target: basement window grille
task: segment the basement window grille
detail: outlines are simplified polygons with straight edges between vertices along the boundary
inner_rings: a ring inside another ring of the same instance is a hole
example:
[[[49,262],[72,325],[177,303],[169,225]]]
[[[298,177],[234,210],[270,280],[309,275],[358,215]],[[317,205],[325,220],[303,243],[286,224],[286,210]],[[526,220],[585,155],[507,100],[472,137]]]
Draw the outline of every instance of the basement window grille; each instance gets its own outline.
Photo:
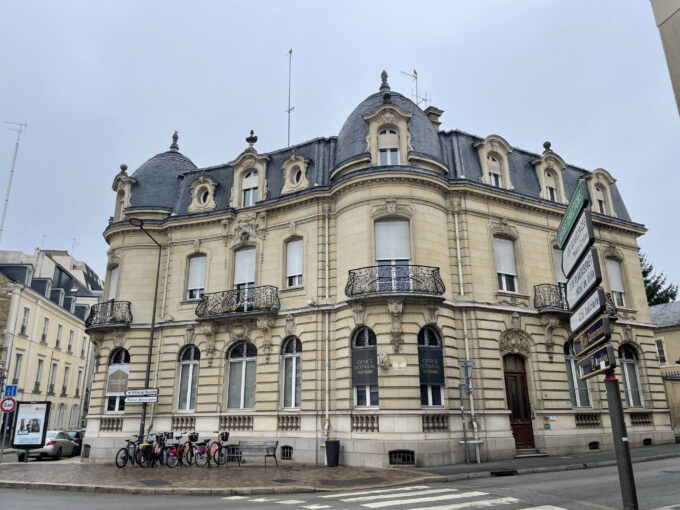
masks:
[[[293,447],[291,446],[287,446],[287,445],[281,447],[281,460],[292,460],[293,458]]]
[[[389,465],[415,465],[415,452],[411,450],[393,450],[389,452]]]

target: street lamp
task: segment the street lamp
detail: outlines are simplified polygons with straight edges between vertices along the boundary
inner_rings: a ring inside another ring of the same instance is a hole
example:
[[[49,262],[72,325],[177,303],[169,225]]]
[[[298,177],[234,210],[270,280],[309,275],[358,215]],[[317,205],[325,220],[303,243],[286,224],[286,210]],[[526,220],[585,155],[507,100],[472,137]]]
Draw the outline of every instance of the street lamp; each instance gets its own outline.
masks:
[[[148,388],[150,380],[150,372],[152,356],[154,331],[155,331],[155,318],[156,314],[158,290],[160,267],[161,261],[162,245],[157,242],[156,239],[143,228],[144,223],[142,219],[134,217],[129,219],[129,223],[143,231],[158,247],[158,258],[154,293],[153,308],[151,319],[150,334],[149,338],[148,353],[145,378],[145,388]],[[139,440],[140,444],[143,442],[147,408],[147,404],[145,401],[142,405],[142,411],[140,425]]]

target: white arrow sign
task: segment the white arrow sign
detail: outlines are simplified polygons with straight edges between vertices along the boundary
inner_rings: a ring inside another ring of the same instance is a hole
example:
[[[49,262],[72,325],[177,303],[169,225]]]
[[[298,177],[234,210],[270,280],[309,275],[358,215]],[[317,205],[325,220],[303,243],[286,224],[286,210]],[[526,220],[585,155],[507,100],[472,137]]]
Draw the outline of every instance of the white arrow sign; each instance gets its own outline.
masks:
[[[125,399],[125,403],[127,404],[140,403],[156,403],[158,397],[156,396],[140,396],[138,397],[126,397]]]
[[[597,252],[595,248],[591,248],[578,265],[566,284],[567,300],[570,310],[574,310],[579,304],[582,299],[597,285],[602,281],[602,277]]]
[[[576,221],[569,237],[563,248],[562,261],[562,269],[565,276],[569,276],[581,256],[589,246],[593,245],[594,239],[594,234],[590,211],[586,209],[580,215]]]
[[[582,326],[590,321],[597,314],[602,312],[606,305],[605,297],[603,289],[601,287],[597,287],[579,307],[572,314],[570,318],[570,326],[572,334],[576,334]]]
[[[130,389],[125,392],[126,397],[127,396],[137,396],[154,395],[158,395],[158,388],[149,388],[145,389]]]

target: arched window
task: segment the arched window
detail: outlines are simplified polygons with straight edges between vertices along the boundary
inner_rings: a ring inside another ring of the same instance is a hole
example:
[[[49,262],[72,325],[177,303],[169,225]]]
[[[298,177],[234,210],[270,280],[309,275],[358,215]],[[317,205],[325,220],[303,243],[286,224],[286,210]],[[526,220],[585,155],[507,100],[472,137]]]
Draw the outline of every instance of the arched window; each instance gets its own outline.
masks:
[[[242,207],[254,206],[258,199],[258,172],[252,169],[245,174],[242,180]]]
[[[204,293],[206,268],[206,261],[207,259],[205,255],[193,255],[188,260],[187,294],[187,299],[198,299],[202,297]]]
[[[283,407],[288,408],[300,408],[300,363],[302,348],[301,341],[296,336],[291,336],[285,340],[282,347],[283,367]]]
[[[569,388],[571,402],[573,406],[582,407],[590,407],[590,403],[589,388],[586,380],[580,380],[578,376],[578,372],[576,363],[578,359],[574,354],[573,349],[573,343],[570,339],[564,345],[565,362]]]
[[[352,339],[352,376],[354,388],[355,406],[358,407],[377,406],[379,402],[378,397],[377,350],[377,345],[375,333],[370,328],[362,327],[357,330]]]
[[[428,406],[438,406],[442,405],[442,392],[444,384],[443,359],[442,343],[439,335],[435,328],[431,326],[425,326],[418,332],[418,349],[420,378],[421,400],[421,405]]]
[[[254,408],[254,396],[256,364],[257,349],[251,342],[243,341],[234,345],[227,353],[229,368],[228,378],[227,407],[231,409]]]
[[[110,354],[109,361],[106,392],[107,402],[106,412],[115,412],[124,411],[125,407],[125,393],[127,389],[129,374],[130,356],[128,351],[123,348],[117,348]]]
[[[621,370],[623,381],[623,388],[628,405],[632,407],[638,407],[642,406],[642,401],[639,377],[638,362],[638,356],[633,346],[626,344],[619,347],[619,355],[621,366]]]
[[[187,411],[194,410],[195,408],[198,368],[200,357],[200,351],[195,345],[191,344],[182,348],[179,354],[178,360],[180,365],[179,378],[179,389],[178,410]]]
[[[624,307],[626,306],[625,299],[625,292],[624,288],[620,262],[612,258],[605,258],[605,264],[613,299],[616,306]]]
[[[379,132],[378,136],[379,166],[395,165],[399,165],[399,136],[396,130],[392,129],[384,129]]]
[[[551,171],[545,171],[545,195],[548,200],[555,202],[557,201],[557,185],[555,177]]]
[[[489,176],[489,182],[492,186],[499,187],[503,187],[502,172],[502,167],[500,159],[496,155],[488,154],[487,157],[487,165]]]
[[[594,195],[593,199],[594,203],[593,204],[596,211],[602,214],[608,214],[606,200],[604,191],[600,185],[596,185],[594,188]]]

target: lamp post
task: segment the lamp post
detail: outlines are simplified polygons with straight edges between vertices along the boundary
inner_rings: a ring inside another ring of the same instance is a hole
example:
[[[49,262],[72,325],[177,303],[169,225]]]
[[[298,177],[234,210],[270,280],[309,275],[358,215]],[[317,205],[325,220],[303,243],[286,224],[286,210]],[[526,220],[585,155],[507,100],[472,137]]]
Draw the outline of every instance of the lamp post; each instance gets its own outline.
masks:
[[[150,380],[150,371],[152,358],[153,340],[155,329],[155,318],[156,314],[158,290],[160,267],[161,261],[162,245],[157,242],[156,239],[143,228],[144,223],[142,219],[134,217],[129,219],[129,223],[143,231],[158,247],[158,258],[155,283],[154,296],[149,339],[147,363],[145,377],[145,388],[148,388]],[[140,445],[142,441],[143,443],[145,426],[147,406],[145,401],[142,405],[142,409],[140,425],[139,437]]]

